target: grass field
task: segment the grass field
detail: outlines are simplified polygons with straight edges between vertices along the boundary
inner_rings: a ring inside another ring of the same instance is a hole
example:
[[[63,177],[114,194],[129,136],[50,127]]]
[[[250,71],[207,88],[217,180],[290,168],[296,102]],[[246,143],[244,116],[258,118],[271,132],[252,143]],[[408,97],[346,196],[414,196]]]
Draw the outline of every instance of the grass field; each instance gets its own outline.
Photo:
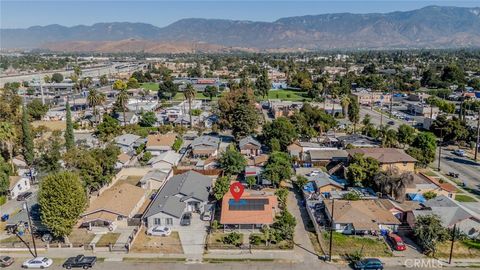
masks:
[[[340,233],[333,233],[333,254],[340,255],[344,255],[349,254],[356,251],[361,251],[363,256],[366,257],[376,256],[377,257],[388,257],[392,256],[392,253],[383,239],[377,239],[366,237],[350,235],[344,235]],[[329,234],[324,232],[323,236],[322,243],[327,244],[329,240]]]
[[[455,196],[455,200],[461,202],[476,202],[476,200],[470,196],[462,194],[458,194]]]
[[[453,258],[480,258],[480,242],[472,240],[464,240],[455,242],[454,247]],[[446,241],[438,245],[438,252],[434,255],[439,258],[448,258],[450,250],[451,243],[450,241]]]
[[[110,244],[114,245],[118,239],[120,235],[120,233],[107,233],[102,236],[96,244],[97,247],[106,247]]]
[[[159,88],[159,83],[156,83],[150,82],[148,83],[142,83],[141,86],[142,87],[145,89],[147,89],[151,91],[157,91]]]

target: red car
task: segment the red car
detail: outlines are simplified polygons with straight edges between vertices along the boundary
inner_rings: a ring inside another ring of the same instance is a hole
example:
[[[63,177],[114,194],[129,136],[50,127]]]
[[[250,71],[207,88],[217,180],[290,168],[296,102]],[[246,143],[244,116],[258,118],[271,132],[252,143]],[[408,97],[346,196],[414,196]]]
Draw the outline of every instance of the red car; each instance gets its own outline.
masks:
[[[392,245],[395,250],[398,251],[402,251],[406,250],[406,246],[404,242],[401,237],[395,234],[392,233],[388,235],[388,239]]]

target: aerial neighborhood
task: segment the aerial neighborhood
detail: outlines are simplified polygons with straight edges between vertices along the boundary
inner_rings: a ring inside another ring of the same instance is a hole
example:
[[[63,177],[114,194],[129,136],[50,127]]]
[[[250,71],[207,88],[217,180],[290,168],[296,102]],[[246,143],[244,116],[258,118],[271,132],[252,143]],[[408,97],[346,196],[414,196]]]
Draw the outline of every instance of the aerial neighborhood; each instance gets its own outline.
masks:
[[[439,260],[445,265],[470,267],[463,259],[475,264],[480,256],[480,173],[477,160],[479,130],[480,56],[478,51],[431,51],[428,55],[418,51],[380,51],[373,54],[356,53],[238,54],[163,55],[150,58],[141,55],[76,57],[48,54],[1,54],[2,72],[44,72],[41,78],[14,82],[1,79],[0,102],[0,196],[1,212],[0,251],[14,258],[34,256],[25,267],[36,263],[48,268],[65,254],[85,254],[67,260],[63,267],[99,267],[111,259],[211,263],[231,260],[286,261],[306,263],[363,269],[381,269],[404,264],[405,259]],[[36,61],[55,65],[56,71],[38,69]]]

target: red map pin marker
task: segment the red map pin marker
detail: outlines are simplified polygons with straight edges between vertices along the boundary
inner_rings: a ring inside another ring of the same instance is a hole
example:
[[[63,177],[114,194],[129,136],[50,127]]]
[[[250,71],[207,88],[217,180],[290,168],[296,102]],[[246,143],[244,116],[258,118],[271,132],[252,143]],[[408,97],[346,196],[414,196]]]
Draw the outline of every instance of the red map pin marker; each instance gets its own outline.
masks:
[[[236,182],[230,185],[230,191],[232,195],[233,196],[235,201],[239,201],[244,191],[244,187],[241,183],[237,182]]]

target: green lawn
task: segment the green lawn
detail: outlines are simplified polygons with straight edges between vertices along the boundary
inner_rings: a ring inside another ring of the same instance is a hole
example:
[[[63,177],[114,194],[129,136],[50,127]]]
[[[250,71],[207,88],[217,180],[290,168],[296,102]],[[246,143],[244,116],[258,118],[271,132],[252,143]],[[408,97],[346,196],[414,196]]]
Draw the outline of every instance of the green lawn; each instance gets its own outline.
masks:
[[[120,233],[107,233],[102,236],[96,244],[97,247],[108,247],[110,243],[111,244],[114,245],[118,239],[120,235]]]
[[[470,196],[462,194],[458,194],[455,196],[455,200],[461,202],[476,202],[476,200]]]
[[[142,83],[141,86],[142,87],[151,91],[158,91],[159,87],[159,83],[147,82],[149,83]]]
[[[340,233],[335,232],[333,235],[333,254],[342,255],[349,254],[356,251],[361,251],[363,256],[366,257],[376,256],[381,257],[388,257],[392,256],[392,253],[383,239],[377,239],[368,237],[349,235],[344,235]],[[322,243],[327,246],[329,239],[329,233],[324,233],[323,236]]]
[[[270,90],[268,94],[268,99],[279,99],[284,100],[295,101],[312,100],[308,97],[307,92],[295,90]]]

